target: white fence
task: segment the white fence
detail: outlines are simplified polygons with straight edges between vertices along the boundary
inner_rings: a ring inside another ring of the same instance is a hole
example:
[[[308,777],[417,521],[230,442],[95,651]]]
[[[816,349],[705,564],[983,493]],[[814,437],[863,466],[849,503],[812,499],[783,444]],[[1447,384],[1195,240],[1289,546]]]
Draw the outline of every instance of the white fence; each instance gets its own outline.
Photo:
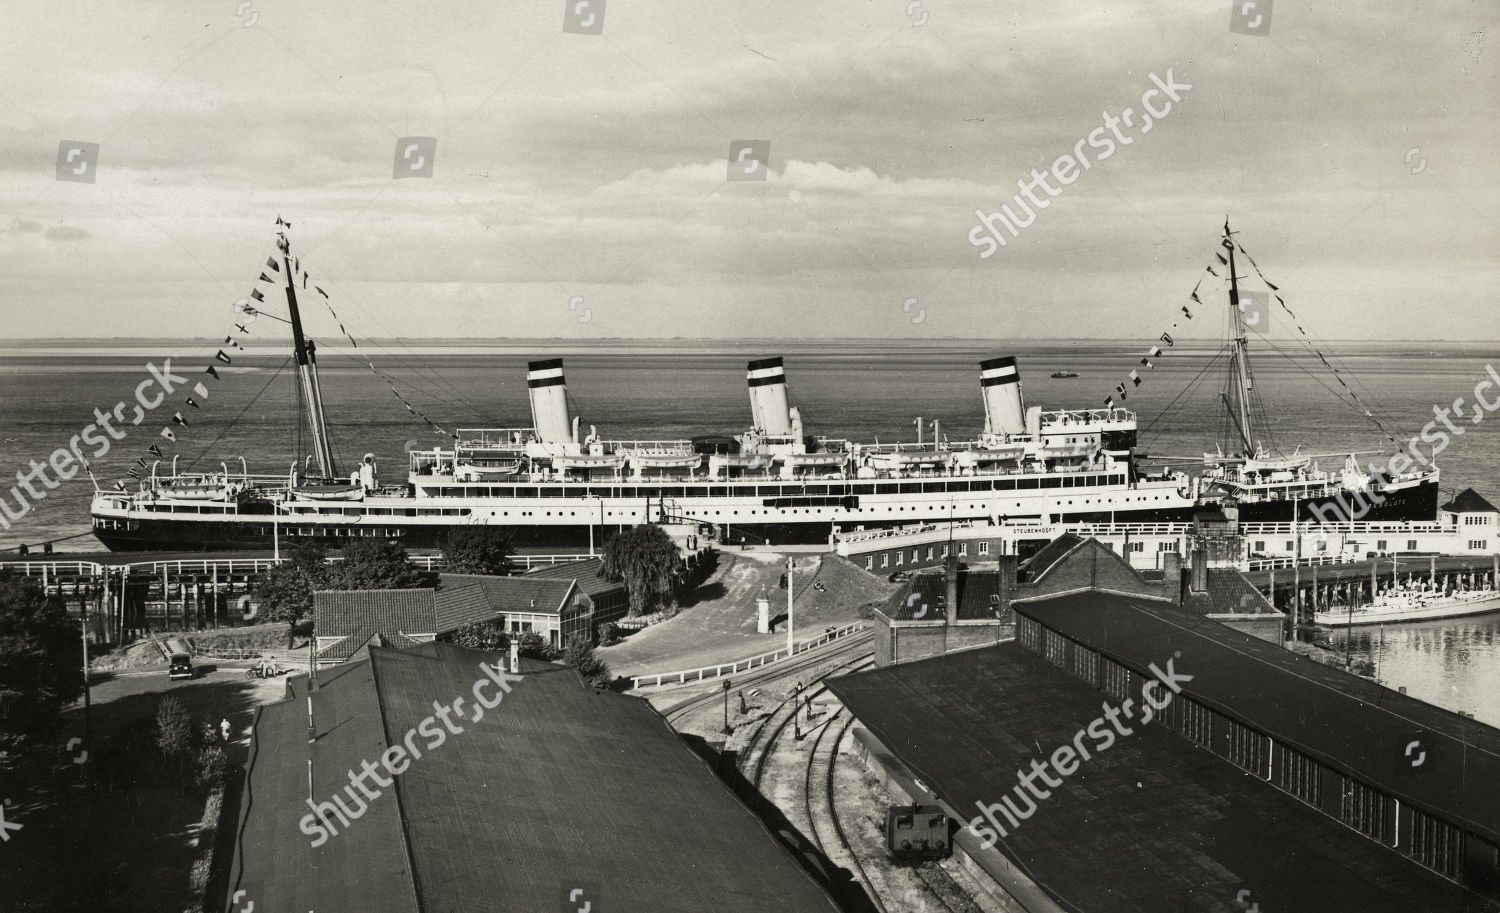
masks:
[[[647,684],[659,686],[665,683],[683,683],[715,678],[768,665],[789,657],[788,652],[784,649],[729,663],[673,672],[632,677],[632,688],[640,688]],[[865,630],[868,626],[863,622],[857,622],[829,631],[814,639],[795,644],[791,655],[795,655]]]

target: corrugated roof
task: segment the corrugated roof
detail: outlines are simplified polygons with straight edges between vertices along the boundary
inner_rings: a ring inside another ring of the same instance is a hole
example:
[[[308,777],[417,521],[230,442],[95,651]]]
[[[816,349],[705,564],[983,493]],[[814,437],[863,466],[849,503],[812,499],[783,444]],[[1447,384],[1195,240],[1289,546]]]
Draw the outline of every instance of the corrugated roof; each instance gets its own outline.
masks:
[[[1500,839],[1500,730],[1426,703],[1170,605],[1099,593],[1067,596],[1015,606],[1018,613],[1035,619],[1140,671],[1175,656],[1178,669],[1195,677],[1183,686],[1184,693],[1318,759],[1345,769],[1379,789],[1465,826],[1496,844]],[[1420,737],[1428,755],[1418,776],[1402,751],[1411,739]]]
[[[365,913],[446,913],[459,910],[559,910],[569,884],[596,891],[594,907],[604,911],[837,913],[835,903],[644,699],[588,688],[571,668],[525,661],[525,678],[477,722],[468,715],[468,702],[452,722],[461,729],[411,763],[349,828],[314,850],[298,826],[307,808],[307,757],[314,757],[314,797],[321,802],[348,785],[348,771],[357,771],[434,714],[433,702],[469,696],[484,664],[498,657],[448,644],[427,644],[399,652],[375,647],[356,673],[325,680],[312,697],[319,736],[314,746],[306,744],[306,706],[302,697],[263,707],[257,718],[248,777],[245,825],[228,894],[244,889],[259,909]],[[419,749],[434,740],[418,735]]]
[[[1113,913],[1220,913],[1255,902],[1260,910],[1358,910],[1362,913],[1410,913],[1415,910],[1480,911],[1490,907],[1474,896],[1160,726],[1145,726],[1084,762],[997,846],[1067,910],[1107,910]],[[1079,729],[1099,717],[1104,695],[1012,642],[830,679],[827,685],[859,719],[967,824],[985,806],[1016,796],[1018,771],[1072,743]],[[1131,625],[1114,620],[1112,633]],[[1041,604],[1017,605],[1024,613]]]

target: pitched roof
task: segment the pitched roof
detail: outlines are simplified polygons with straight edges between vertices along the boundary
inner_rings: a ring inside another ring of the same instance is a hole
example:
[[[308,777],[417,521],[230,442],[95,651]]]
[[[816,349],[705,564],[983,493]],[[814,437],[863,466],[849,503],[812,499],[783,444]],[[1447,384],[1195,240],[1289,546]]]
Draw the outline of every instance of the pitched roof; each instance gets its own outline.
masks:
[[[560,614],[575,584],[572,579],[535,578],[530,576],[499,576],[452,574],[441,574],[440,579],[445,585],[449,583],[477,586],[492,609],[500,613],[522,612],[544,614]]]
[[[1453,500],[1442,506],[1441,510],[1454,513],[1496,512],[1497,508],[1472,488],[1466,488],[1456,496]]]
[[[437,631],[442,634],[473,623],[495,620],[503,614],[503,610],[492,604],[486,595],[484,588],[478,582],[455,575],[451,578],[440,577],[440,583],[436,591],[435,611]]]
[[[456,731],[437,744],[425,733],[413,740],[423,754],[368,801],[368,811],[314,849],[315,833],[299,830],[308,810],[308,758],[313,758],[313,800],[323,802],[349,788],[349,774],[433,719],[433,701],[468,695],[496,655],[435,642],[400,651],[372,648],[369,660],[321,681],[312,698],[318,739],[308,745],[305,681],[288,685],[295,698],[260,708],[254,725],[245,804],[227,897],[242,890],[267,910],[350,910],[379,913],[496,909],[547,910],[559,908],[569,883],[590,890],[598,909],[690,913],[711,909],[733,913],[838,913],[831,898],[648,703],[640,698],[588,688],[571,668],[525,661],[522,680],[479,720],[455,712]]]
[[[1407,913],[1414,910],[1479,911],[1487,906],[1473,894],[1408,860],[1160,726],[1130,726],[1132,734],[1096,751],[1041,802],[1016,801],[1018,771],[1075,742],[1091,719],[1099,718],[1102,693],[1012,642],[828,679],[827,685],[853,713],[966,827],[982,806],[996,805],[1004,798],[1034,812],[999,840],[997,850],[1034,880],[1064,909],[1134,913],[1219,913],[1247,891],[1263,910],[1359,910],[1363,913]],[[994,866],[981,851],[975,858],[983,866]],[[1130,626],[1117,618],[1112,634]],[[1027,613],[1042,603],[1016,607]]]
[[[1065,532],[1050,542],[1029,559],[1021,563],[1020,568],[1025,574],[1024,580],[1037,581],[1059,562],[1088,541],[1070,532]]]
[[[315,591],[313,595],[315,632],[318,638],[344,638],[336,643],[320,649],[320,658],[331,660],[348,658],[374,634],[395,635],[428,635],[438,633],[435,606],[435,590],[428,588],[391,590]]]
[[[526,577],[566,579],[575,580],[581,590],[594,599],[605,593],[624,590],[624,584],[620,581],[613,581],[599,575],[603,560],[596,558],[585,558],[580,560],[542,566],[527,572]]]
[[[1234,614],[1241,615],[1262,615],[1271,614],[1282,615],[1241,572],[1233,568],[1207,568],[1207,591],[1202,593],[1194,592],[1189,587],[1183,586],[1183,606],[1196,612],[1212,615]]]

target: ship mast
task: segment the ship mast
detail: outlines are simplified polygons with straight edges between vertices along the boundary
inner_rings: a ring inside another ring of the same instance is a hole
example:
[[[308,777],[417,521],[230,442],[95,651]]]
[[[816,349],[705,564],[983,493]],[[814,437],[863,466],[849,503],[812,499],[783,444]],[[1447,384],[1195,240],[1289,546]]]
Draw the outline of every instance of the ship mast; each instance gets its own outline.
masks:
[[[308,406],[308,421],[314,444],[315,455],[322,478],[333,479],[336,472],[329,442],[316,366],[316,349],[314,341],[304,336],[295,291],[295,277],[288,239],[284,229],[278,232],[277,244],[281,253],[285,276],[289,317],[292,328],[295,353],[304,399]]]
[[[1235,405],[1230,411],[1235,421],[1243,453],[1247,458],[1253,456],[1253,432],[1251,424],[1251,393],[1253,384],[1248,361],[1248,343],[1243,311],[1241,307],[1232,235],[1226,219],[1223,244],[1228,250],[1228,263],[1230,282],[1229,298],[1234,329],[1234,352],[1231,358],[1231,376],[1234,387]]]

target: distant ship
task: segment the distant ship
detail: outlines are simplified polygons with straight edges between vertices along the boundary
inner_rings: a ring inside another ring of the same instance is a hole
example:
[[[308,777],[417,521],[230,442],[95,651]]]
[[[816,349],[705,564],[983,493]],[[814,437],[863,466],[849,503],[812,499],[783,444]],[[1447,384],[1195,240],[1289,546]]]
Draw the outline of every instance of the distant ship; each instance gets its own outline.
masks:
[[[303,336],[290,243],[283,229],[276,240],[285,269],[287,310],[312,454],[281,476],[251,476],[245,469],[195,476],[161,472],[159,462],[133,491],[97,490],[91,508],[95,537],[112,550],[264,548],[276,540],[314,540],[335,546],[352,537],[393,538],[413,547],[438,547],[452,529],[475,525],[504,527],[520,547],[578,548],[598,534],[646,522],[692,523],[717,541],[783,544],[827,542],[838,532],[950,521],[989,523],[1148,522],[1188,520],[1199,507],[1233,496],[1245,521],[1291,521],[1295,502],[1304,507],[1362,491],[1371,481],[1354,473],[1326,477],[1297,458],[1213,454],[1203,475],[1148,469],[1138,460],[1136,413],[1109,403],[1104,409],[1050,410],[1025,403],[1017,358],[1003,354],[978,364],[985,430],[973,440],[950,440],[934,420],[930,439],[896,443],[862,443],[807,433],[802,413],[789,403],[783,358],[769,357],[747,363],[751,426],[740,435],[705,435],[686,440],[611,441],[570,413],[562,358],[532,361],[527,373],[531,426],[458,430],[452,445],[410,452],[402,481],[382,484],[373,453],[346,475],[336,467],[324,417],[314,343]],[[1377,481],[1386,498],[1361,519],[1432,520],[1437,512],[1436,470],[1427,476]],[[1248,381],[1243,324],[1239,323],[1235,368]],[[1239,426],[1248,453],[1251,429],[1247,417]]]
[[[1078,372],[1062,370],[1053,372],[1050,376],[1053,378],[1076,378],[1080,376]]]

